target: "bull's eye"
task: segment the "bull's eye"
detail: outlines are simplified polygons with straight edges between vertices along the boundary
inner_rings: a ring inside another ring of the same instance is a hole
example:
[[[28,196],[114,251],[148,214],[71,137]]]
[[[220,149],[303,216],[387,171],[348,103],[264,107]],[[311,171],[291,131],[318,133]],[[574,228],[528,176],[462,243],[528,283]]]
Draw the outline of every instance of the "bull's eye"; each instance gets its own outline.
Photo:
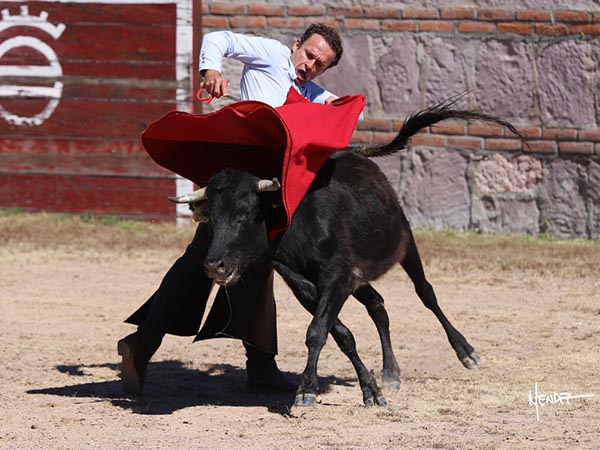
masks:
[[[196,222],[201,223],[205,223],[210,221],[209,217],[201,210],[194,210],[193,213],[193,221]]]
[[[193,220],[196,222],[201,223],[205,223],[210,221],[209,217],[206,215],[202,213],[198,213],[194,212],[193,215]]]
[[[247,220],[249,217],[249,213],[244,211],[239,213],[238,212],[237,219],[239,222],[243,222]]]
[[[206,205],[202,202],[196,202],[189,204],[189,206],[192,212],[193,221],[195,222],[202,223],[209,222],[209,218],[205,211],[205,207]]]

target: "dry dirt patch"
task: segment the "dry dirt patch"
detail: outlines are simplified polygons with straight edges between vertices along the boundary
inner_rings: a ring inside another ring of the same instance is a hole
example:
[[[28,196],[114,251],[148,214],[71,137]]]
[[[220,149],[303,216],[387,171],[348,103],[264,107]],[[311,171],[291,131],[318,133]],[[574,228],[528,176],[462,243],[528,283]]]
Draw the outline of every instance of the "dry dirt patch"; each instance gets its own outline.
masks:
[[[116,341],[133,329],[121,321],[152,293],[165,272],[192,236],[193,226],[89,220],[61,216],[17,214],[0,216],[0,321],[3,369],[0,373],[0,448],[77,449],[81,448],[308,449],[517,449],[598,448],[600,413],[600,284],[597,276],[600,265],[599,242],[431,232],[418,232],[417,239],[429,278],[448,317],[480,353],[483,362],[477,370],[465,370],[454,355],[438,322],[420,303],[403,271],[395,269],[374,284],[386,299],[395,351],[402,369],[402,386],[399,392],[387,392],[388,408],[364,408],[353,368],[330,339],[320,359],[321,403],[313,408],[292,407],[293,395],[248,390],[245,385],[243,348],[238,341],[220,339],[191,345],[191,338],[167,337],[150,365],[145,395],[138,400],[125,397],[119,382]],[[282,369],[296,374],[302,371],[306,355],[304,335],[309,318],[281,281],[277,280],[280,354],[278,360]],[[380,371],[380,348],[375,329],[361,305],[350,300],[342,312],[343,320],[355,333],[361,356],[370,368]],[[595,397],[539,407],[539,422],[527,398],[537,382],[540,393],[596,394]]]

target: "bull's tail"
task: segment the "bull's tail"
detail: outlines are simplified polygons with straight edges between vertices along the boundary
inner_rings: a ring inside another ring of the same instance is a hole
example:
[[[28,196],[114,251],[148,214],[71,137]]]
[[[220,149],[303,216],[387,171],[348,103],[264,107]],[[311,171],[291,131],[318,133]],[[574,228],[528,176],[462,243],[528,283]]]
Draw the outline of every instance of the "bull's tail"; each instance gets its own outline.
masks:
[[[388,145],[374,146],[366,146],[358,148],[358,152],[368,157],[377,157],[389,155],[406,148],[412,136],[427,127],[444,120],[453,119],[474,120],[493,125],[499,125],[505,127],[524,141],[523,136],[508,122],[490,115],[470,110],[465,110],[453,109],[453,107],[465,94],[463,93],[450,98],[439,104],[430,108],[425,109],[407,118],[403,124],[397,136]]]

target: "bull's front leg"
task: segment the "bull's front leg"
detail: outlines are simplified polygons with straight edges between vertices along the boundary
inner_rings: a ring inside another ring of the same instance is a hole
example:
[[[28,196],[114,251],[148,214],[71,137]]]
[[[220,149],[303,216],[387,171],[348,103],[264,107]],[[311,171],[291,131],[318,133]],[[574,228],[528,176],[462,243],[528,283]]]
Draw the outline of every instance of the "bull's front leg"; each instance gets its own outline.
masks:
[[[308,349],[308,353],[307,364],[301,377],[301,381],[298,389],[294,404],[297,406],[305,406],[314,404],[317,398],[318,390],[317,363],[320,353],[326,342],[327,336],[331,329],[345,301],[352,292],[352,284],[351,280],[342,280],[336,279],[330,281],[323,291],[313,318],[308,328],[305,342]]]

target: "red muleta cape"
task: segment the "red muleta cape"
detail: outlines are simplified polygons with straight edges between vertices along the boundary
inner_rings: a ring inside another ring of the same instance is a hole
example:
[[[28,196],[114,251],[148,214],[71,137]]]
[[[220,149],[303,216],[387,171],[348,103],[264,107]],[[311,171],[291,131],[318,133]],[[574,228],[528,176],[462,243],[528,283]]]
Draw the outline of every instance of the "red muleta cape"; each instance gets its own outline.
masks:
[[[145,149],[158,164],[202,186],[206,185],[211,177],[224,168],[231,167],[249,172],[261,178],[280,178],[282,186],[282,199],[286,214],[285,229],[289,225],[294,213],[322,165],[333,151],[347,148],[365,102],[363,95],[342,97],[329,105],[311,103],[291,87],[285,105],[275,108],[258,101],[244,101],[226,106],[213,113],[198,115],[173,110],[151,124],[142,134],[142,142]]]

